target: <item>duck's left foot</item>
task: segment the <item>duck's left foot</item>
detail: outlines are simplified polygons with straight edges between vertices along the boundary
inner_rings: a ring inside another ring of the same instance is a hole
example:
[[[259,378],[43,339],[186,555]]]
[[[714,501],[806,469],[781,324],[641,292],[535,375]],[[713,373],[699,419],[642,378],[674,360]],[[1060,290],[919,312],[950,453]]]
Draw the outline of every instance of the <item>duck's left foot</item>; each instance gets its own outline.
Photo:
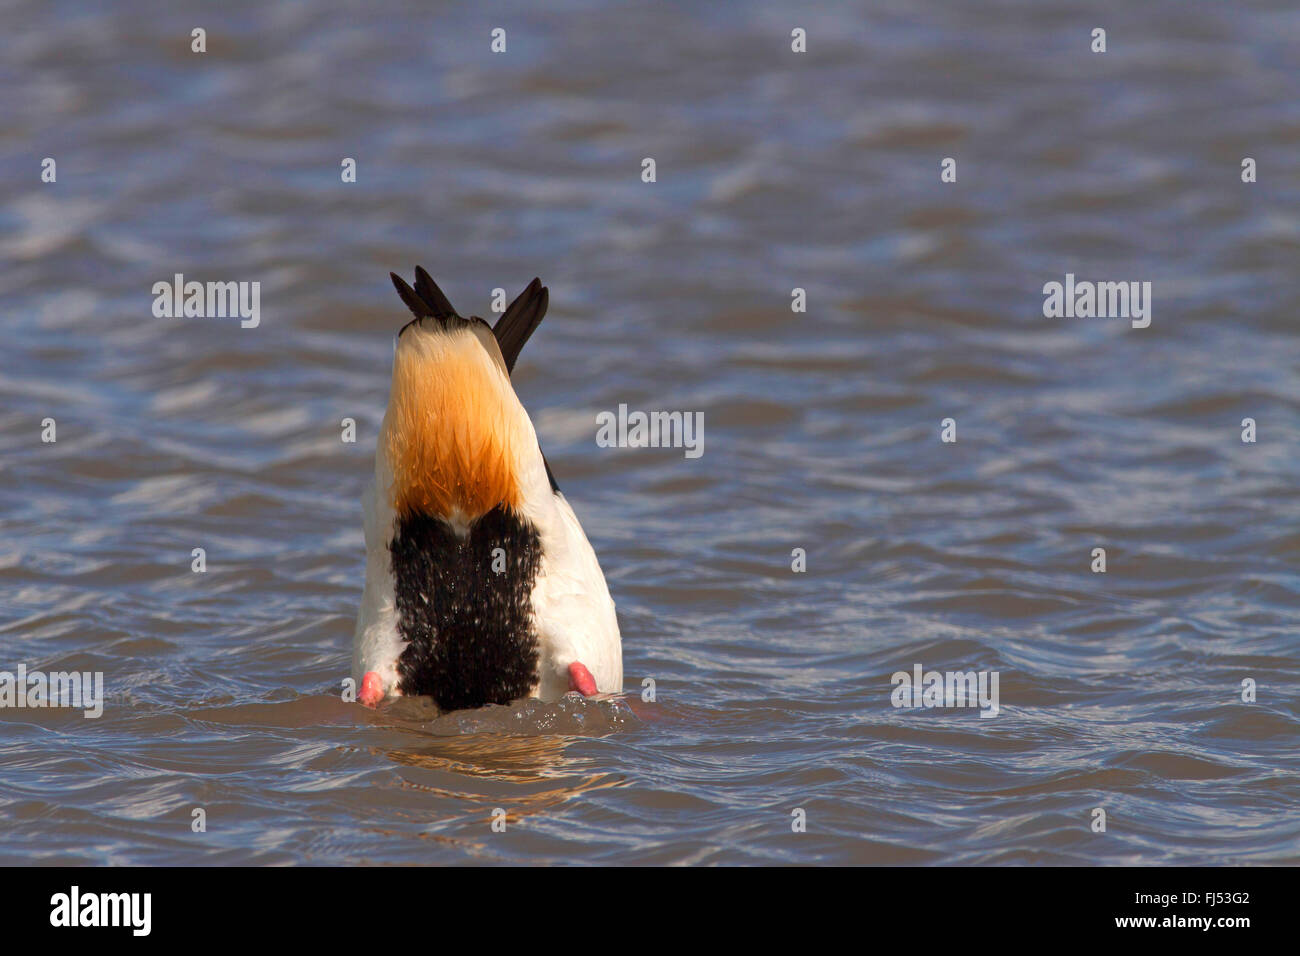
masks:
[[[571,691],[576,691],[588,697],[594,696],[598,694],[596,682],[588,669],[581,662],[574,662],[568,667],[569,681],[569,687]]]
[[[381,676],[375,671],[368,671],[363,678],[358,698],[359,702],[368,707],[374,707],[382,700],[384,695]]]

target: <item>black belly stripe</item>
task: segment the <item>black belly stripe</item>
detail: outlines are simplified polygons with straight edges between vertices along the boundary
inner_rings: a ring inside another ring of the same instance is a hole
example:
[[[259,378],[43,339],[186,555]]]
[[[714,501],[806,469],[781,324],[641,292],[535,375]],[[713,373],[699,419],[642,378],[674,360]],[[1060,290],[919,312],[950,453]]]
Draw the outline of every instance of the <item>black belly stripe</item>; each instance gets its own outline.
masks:
[[[512,512],[498,507],[476,520],[463,539],[442,519],[418,514],[399,519],[390,547],[399,630],[407,645],[398,659],[399,688],[404,695],[430,695],[442,711],[478,707],[490,703],[505,704],[527,695],[538,680],[538,640],[532,614],[531,594],[541,558],[538,532]],[[503,548],[504,571],[493,572],[493,550]]]

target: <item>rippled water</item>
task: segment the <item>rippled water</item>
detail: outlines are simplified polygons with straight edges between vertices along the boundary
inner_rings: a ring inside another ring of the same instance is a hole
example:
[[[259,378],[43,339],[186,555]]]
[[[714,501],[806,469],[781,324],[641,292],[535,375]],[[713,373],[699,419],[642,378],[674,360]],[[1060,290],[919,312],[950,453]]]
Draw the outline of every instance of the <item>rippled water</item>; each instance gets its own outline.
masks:
[[[470,5],[142,4],[7,3],[0,61],[0,303],[6,336],[0,364],[0,668],[103,671],[108,701],[98,721],[66,711],[0,709],[0,862],[165,863],[547,862],[1230,863],[1300,862],[1298,374],[1296,265],[1300,242],[1300,13],[1290,3],[945,4],[894,0],[866,5]],[[377,713],[339,701],[364,571],[360,505],[402,310],[386,274],[425,264],[461,310],[487,314],[492,288],[547,281],[552,311],[515,371],[549,459],[602,559],[624,631],[626,699],[529,705],[437,717],[410,700]],[[1070,272],[1083,279],[1152,281],[1153,324],[1042,317],[1042,286]],[[915,667],[998,672],[1001,713],[893,708],[890,675]],[[179,272],[192,279],[261,282],[261,321],[153,318],[151,286]],[[619,406],[704,412],[704,451],[597,448],[595,414]],[[208,29],[208,53],[188,51],[193,27]],[[1108,29],[1108,53],[1088,51],[1093,27]],[[942,158],[957,159],[958,182],[939,182]],[[808,53],[790,52],[793,27],[808,30]],[[495,26],[507,29],[507,53],[488,52]],[[57,159],[57,184],[39,182],[45,156]],[[342,158],[357,159],[358,182],[340,182]],[[1090,573],[1093,548],[1107,549],[1107,573]],[[1245,156],[1258,161],[1258,183],[1240,182]],[[656,159],[657,183],[641,183],[642,158]],[[793,288],[806,289],[808,312],[791,313]],[[1245,417],[1257,420],[1258,443],[1240,441]],[[346,417],[358,422],[356,445],[339,440]],[[57,443],[41,442],[42,419],[56,419]],[[206,549],[207,573],[190,572],[195,547]],[[959,441],[938,440],[949,416]]]

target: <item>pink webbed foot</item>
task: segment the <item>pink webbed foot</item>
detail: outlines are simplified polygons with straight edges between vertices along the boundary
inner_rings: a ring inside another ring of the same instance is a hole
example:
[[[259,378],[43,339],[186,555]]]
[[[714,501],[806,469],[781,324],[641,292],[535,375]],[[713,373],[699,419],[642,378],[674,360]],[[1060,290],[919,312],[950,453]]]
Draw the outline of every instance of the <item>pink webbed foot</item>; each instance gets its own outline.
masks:
[[[598,690],[595,680],[586,666],[579,662],[573,662],[568,669],[570,690],[578,692],[588,697],[598,695]]]
[[[358,697],[359,702],[368,707],[375,707],[384,697],[383,685],[379,674],[374,671],[369,671],[364,675]]]

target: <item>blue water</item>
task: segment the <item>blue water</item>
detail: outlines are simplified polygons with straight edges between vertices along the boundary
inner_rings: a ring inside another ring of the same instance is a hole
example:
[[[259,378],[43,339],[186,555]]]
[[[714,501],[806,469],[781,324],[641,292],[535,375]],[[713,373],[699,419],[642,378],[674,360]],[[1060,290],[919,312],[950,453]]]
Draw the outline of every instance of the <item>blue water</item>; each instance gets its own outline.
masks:
[[[271,4],[5,3],[0,95],[0,668],[102,672],[105,713],[0,707],[0,863],[414,863],[418,862],[1235,864],[1300,862],[1298,370],[1296,258],[1300,247],[1300,12],[1288,3],[892,3],[863,4]],[[426,266],[461,310],[487,316],[495,287],[512,295],[536,274],[550,286],[551,311],[514,373],[551,464],[598,552],[620,613],[628,693],[618,701],[533,704],[437,717],[413,701],[375,713],[340,699],[364,572],[360,502],[387,393],[393,334],[406,318],[386,273]],[[1152,282],[1151,323],[1043,317],[1043,286],[1069,273],[1086,280]],[[596,414],[619,406],[704,413],[704,452],[597,447]],[[154,318],[151,287],[179,272],[188,279],[261,282],[261,320]],[[922,669],[997,673],[1000,710],[894,708],[891,674]],[[1107,29],[1107,52],[1089,51],[1095,26]],[[196,26],[207,29],[207,53],[189,51]],[[506,53],[490,52],[492,28],[506,29]],[[43,158],[56,159],[57,183],[40,182]],[[939,181],[943,158],[956,159],[957,182]],[[807,53],[790,51],[794,27],[807,30]],[[357,421],[357,443],[340,441],[342,419]]]

